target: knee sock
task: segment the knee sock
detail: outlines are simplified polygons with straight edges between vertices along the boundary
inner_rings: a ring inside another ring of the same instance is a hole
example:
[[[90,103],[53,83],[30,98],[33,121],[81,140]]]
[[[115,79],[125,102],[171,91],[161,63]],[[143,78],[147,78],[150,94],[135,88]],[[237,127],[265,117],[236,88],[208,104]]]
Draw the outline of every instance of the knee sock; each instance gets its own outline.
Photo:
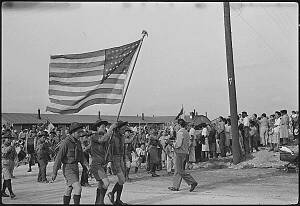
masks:
[[[4,193],[7,187],[7,180],[4,180],[3,182],[2,193]]]
[[[104,204],[102,203],[101,202],[101,189],[103,188],[97,188],[96,193],[96,197],[95,204]]]
[[[112,192],[113,196],[114,195],[116,191],[117,191],[119,187],[119,183],[117,182],[114,186]]]
[[[72,196],[65,196],[64,194],[63,199],[63,204],[65,204],[69,205],[71,197]]]
[[[107,191],[107,189],[103,188],[101,188],[100,192],[101,190],[100,195],[100,204],[104,204],[104,198]]]
[[[7,181],[7,186],[10,194],[13,194],[11,182],[11,179],[10,179],[8,180]]]
[[[80,203],[80,201],[81,195],[73,195],[74,204],[75,204],[79,205]]]
[[[117,193],[116,202],[120,201],[121,193],[122,193],[123,185],[119,185],[118,188]]]

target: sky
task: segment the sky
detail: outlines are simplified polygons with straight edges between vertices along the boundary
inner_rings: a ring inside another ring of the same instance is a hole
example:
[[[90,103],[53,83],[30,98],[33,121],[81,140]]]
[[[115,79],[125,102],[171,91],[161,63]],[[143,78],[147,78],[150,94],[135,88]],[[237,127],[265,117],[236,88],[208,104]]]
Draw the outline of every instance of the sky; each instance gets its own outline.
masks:
[[[121,3],[104,2],[50,3],[24,3],[20,2],[2,6],[2,63],[1,67],[2,113],[37,113],[38,107],[44,114],[49,101],[48,92],[50,55],[89,52],[123,45],[140,39],[142,30],[146,30],[149,35],[144,39],[122,109],[121,115],[135,115],[143,113],[147,116],[177,115],[183,105],[186,114],[195,109],[200,115],[207,112],[208,118],[213,119],[221,115],[226,117],[230,114],[225,45],[224,15],[222,3]],[[298,68],[298,3],[231,3],[231,25],[238,112],[247,111],[249,115],[255,113],[260,115],[265,112],[268,116],[278,110],[287,109],[289,114],[293,110],[298,110],[299,89]],[[117,115],[121,104],[109,105],[92,105],[82,110],[77,114],[90,114]]]

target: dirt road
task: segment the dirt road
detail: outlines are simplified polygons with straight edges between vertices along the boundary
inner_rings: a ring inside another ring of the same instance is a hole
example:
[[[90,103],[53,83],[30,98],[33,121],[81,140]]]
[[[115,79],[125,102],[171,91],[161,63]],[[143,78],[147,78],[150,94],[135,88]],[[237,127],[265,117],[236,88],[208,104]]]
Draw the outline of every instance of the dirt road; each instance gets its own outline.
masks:
[[[152,204],[156,205],[161,204],[253,204],[294,204],[298,203],[299,197],[299,192],[298,188],[299,182],[298,173],[288,173],[274,169],[260,169],[256,168],[250,169],[207,169],[201,168],[189,172],[195,177],[199,185],[194,192],[189,192],[189,186],[183,181],[179,192],[168,191],[167,187],[172,185],[172,176],[167,176],[165,170],[159,171],[160,177],[153,178],[144,171],[134,174],[130,174],[132,181],[125,184],[122,196],[123,201],[132,204]],[[36,182],[38,168],[34,165],[32,173],[26,173],[27,166],[20,166],[14,173],[16,177],[13,181],[13,188],[17,197],[14,201],[9,198],[3,198],[2,202],[6,204],[61,204],[64,188],[64,180],[60,170],[56,181],[50,184],[40,183]],[[82,196],[81,203],[86,204],[94,204],[96,188],[96,183],[94,179],[89,181],[93,187],[84,187],[82,191]],[[108,189],[111,190],[116,180],[116,176],[110,176],[111,184]],[[48,180],[50,179],[51,169],[51,163],[47,169]],[[109,200],[105,197],[105,203],[109,205]]]

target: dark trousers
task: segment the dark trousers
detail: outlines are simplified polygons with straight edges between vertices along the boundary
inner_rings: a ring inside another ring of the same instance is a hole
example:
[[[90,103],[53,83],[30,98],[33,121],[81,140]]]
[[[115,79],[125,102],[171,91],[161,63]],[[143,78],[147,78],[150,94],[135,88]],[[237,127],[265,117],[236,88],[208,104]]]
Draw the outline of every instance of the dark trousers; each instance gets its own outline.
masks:
[[[195,179],[188,173],[185,172],[185,167],[184,163],[187,157],[187,155],[186,154],[182,154],[176,153],[175,158],[175,171],[173,179],[173,187],[177,188],[179,189],[182,179],[184,179],[187,184],[190,185],[193,183],[196,183]]]
[[[81,176],[81,182],[80,180],[81,185],[83,185],[87,183],[88,183],[88,170],[84,165],[83,168]]]
[[[197,163],[201,161],[201,159],[202,145],[199,143],[197,143],[195,147],[195,158]]]
[[[220,133],[219,136],[220,140],[219,144],[220,144],[221,157],[226,157],[226,138],[225,133],[224,131]]]
[[[47,181],[46,174],[46,170],[48,162],[49,161],[47,161],[43,159],[39,159],[37,160],[38,162],[39,171],[38,176],[38,180],[37,178],[38,182],[40,182]]]
[[[158,163],[151,163],[149,164],[150,168],[151,174],[154,174],[156,170],[157,166],[158,168]]]
[[[83,168],[81,176],[81,182],[80,180],[81,185],[83,185],[87,183],[88,183],[88,170],[84,165]],[[89,161],[89,154],[87,152],[83,152],[84,156],[84,157],[87,161],[88,163]]]
[[[243,140],[243,141],[245,152],[246,155],[250,153],[250,133],[249,135],[250,128],[246,126],[244,127]]]
[[[255,148],[257,152],[258,150],[258,137],[254,135],[251,135],[250,138],[250,151],[253,152],[253,148]]]

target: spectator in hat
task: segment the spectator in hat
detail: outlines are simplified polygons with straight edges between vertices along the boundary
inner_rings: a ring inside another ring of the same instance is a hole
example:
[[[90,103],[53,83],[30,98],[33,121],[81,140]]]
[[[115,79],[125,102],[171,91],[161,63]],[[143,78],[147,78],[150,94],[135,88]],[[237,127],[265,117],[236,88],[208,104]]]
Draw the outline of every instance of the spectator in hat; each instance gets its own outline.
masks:
[[[217,132],[219,141],[219,145],[221,154],[221,157],[225,157],[226,155],[226,144],[225,127],[225,122],[223,117],[221,115],[218,120]]]
[[[37,181],[40,182],[44,183],[48,183],[48,181],[46,177],[46,170],[48,162],[51,160],[50,156],[51,154],[50,149],[50,145],[46,142],[47,138],[47,134],[48,133],[44,132],[40,134],[39,135],[39,139],[37,142],[37,150],[36,148],[37,159],[39,170],[38,177]]]
[[[60,168],[61,164],[63,164],[62,170],[66,183],[67,189],[66,187],[65,193],[63,197],[63,204],[69,204],[70,202],[72,191],[74,191],[73,199],[75,204],[80,204],[81,192],[82,189],[79,180],[79,168],[78,163],[80,162],[83,167],[89,168],[89,166],[84,158],[83,153],[82,147],[79,139],[84,133],[83,128],[82,130],[83,125],[74,121],[70,126],[70,134],[65,138],[60,147],[54,163],[53,168],[52,180],[54,181],[56,178],[58,169]]]
[[[2,135],[2,139],[4,139],[4,142],[2,146],[2,176],[4,180],[2,189],[1,193],[1,197],[8,197],[10,196],[5,193],[6,188],[8,188],[10,195],[11,199],[15,198],[15,195],[12,190],[12,185],[11,180],[13,175],[14,163],[15,165],[14,161],[17,155],[14,145],[12,142],[11,136],[9,133],[5,133],[7,134]]]
[[[104,204],[104,198],[108,188],[109,184],[109,180],[105,170],[106,165],[106,161],[105,158],[109,140],[113,134],[113,130],[115,129],[117,125],[116,123],[112,124],[108,130],[107,132],[105,128],[107,124],[108,126],[108,122],[103,120],[97,120],[95,124],[92,126],[91,143],[91,172],[95,178],[98,183],[96,194],[96,197],[95,204]]]
[[[208,135],[209,146],[210,154],[210,158],[215,158],[217,157],[216,148],[216,140],[217,130],[215,129],[216,125],[214,124],[210,125],[212,126],[208,125],[209,134]]]
[[[173,145],[175,153],[175,171],[173,179],[173,185],[172,187],[168,187],[169,190],[174,191],[179,191],[179,189],[182,179],[184,179],[188,185],[191,185],[190,192],[192,192],[198,184],[193,177],[189,174],[185,172],[185,168],[184,163],[187,157],[190,138],[188,133],[186,129],[185,130],[186,124],[186,122],[182,119],[178,119],[179,130],[177,132],[176,137],[177,137],[175,142]],[[166,143],[171,144],[173,143],[170,140]]]
[[[36,159],[35,148],[36,150],[37,134],[36,125],[33,125],[31,129],[26,137],[25,144],[25,152],[27,153],[28,159],[28,163],[29,167],[27,172],[31,172],[32,171],[31,166],[34,165],[35,165]]]
[[[289,117],[287,113],[287,110],[281,110],[281,114],[280,129],[280,138],[282,142],[283,146],[284,145],[288,143],[289,133],[288,131],[289,127]]]
[[[160,161],[158,147],[161,148],[162,148],[162,146],[160,142],[157,137],[157,132],[154,130],[152,130],[149,137],[148,157],[149,161],[149,166],[150,172],[152,176],[153,177],[157,177],[160,175],[156,174],[156,171],[160,163]]]

